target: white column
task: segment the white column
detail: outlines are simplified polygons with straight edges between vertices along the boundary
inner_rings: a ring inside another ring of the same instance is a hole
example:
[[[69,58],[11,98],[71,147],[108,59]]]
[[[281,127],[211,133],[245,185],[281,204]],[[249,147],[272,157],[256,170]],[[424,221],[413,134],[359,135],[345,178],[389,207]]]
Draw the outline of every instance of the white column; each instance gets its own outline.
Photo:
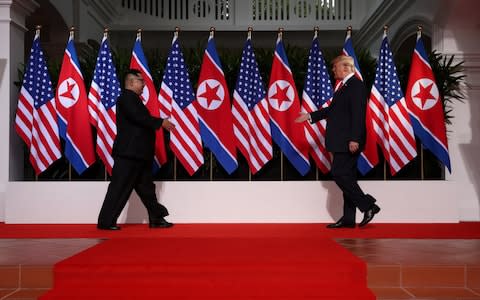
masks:
[[[15,151],[22,151],[21,139],[15,134],[13,123],[17,100],[18,91],[13,82],[18,80],[18,69],[24,61],[24,34],[26,30],[25,25],[25,17],[33,12],[38,5],[34,0],[14,0],[6,1],[0,0],[0,34],[2,41],[0,48],[0,134],[2,141],[0,144],[0,221],[4,221],[6,187],[9,180],[22,175],[16,172],[21,172],[23,164],[22,155],[15,155],[16,161],[12,153]]]

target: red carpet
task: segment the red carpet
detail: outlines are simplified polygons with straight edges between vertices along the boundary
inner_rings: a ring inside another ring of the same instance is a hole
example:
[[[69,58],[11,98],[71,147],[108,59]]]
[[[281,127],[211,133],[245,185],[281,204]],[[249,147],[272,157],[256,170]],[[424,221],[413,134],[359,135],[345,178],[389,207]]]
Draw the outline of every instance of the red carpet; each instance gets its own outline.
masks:
[[[168,299],[177,300],[194,299],[198,300],[213,299],[243,300],[248,299],[268,300],[335,299],[376,299],[366,286],[366,264],[334,242],[333,238],[415,238],[480,239],[480,222],[470,223],[446,224],[370,224],[364,228],[331,230],[325,229],[325,224],[179,224],[170,229],[149,229],[146,224],[132,224],[122,225],[122,230],[113,232],[96,230],[95,225],[12,225],[0,224],[0,238],[105,238],[109,240],[56,264],[54,288],[40,299]]]
[[[331,240],[324,238],[133,238],[113,239],[91,248],[56,265],[54,288],[40,299],[249,299],[366,299],[375,299],[373,293],[367,288],[365,263]]]

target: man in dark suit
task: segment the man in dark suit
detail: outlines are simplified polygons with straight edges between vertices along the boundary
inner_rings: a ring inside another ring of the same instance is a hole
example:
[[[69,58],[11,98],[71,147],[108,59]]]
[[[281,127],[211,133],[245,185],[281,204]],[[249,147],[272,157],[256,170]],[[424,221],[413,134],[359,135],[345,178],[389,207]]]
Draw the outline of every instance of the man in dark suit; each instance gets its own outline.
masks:
[[[372,220],[375,214],[380,211],[380,207],[375,204],[376,200],[370,195],[364,194],[357,182],[357,160],[365,144],[366,132],[365,120],[367,100],[367,96],[364,84],[354,76],[354,62],[352,57],[341,55],[333,60],[333,72],[337,80],[341,81],[340,87],[334,94],[333,99],[329,107],[310,113],[301,113],[295,122],[303,122],[309,120],[312,124],[322,119],[327,119],[326,135],[325,140],[327,150],[333,154],[331,173],[335,182],[342,191],[344,200],[343,215],[336,223],[326,225],[329,228],[355,227],[355,219],[356,207],[365,214],[358,226],[364,226]]]
[[[152,117],[140,98],[145,85],[140,70],[130,69],[125,76],[125,89],[117,100],[116,115],[117,135],[113,145],[112,153],[114,160],[111,180],[98,219],[97,228],[105,230],[119,230],[120,228],[116,223],[134,188],[148,212],[150,228],[167,228],[174,225],[163,218],[168,215],[168,210],[162,205],[157,200],[152,171],[155,147],[155,131],[162,127],[169,131],[174,129],[174,125],[166,119]]]

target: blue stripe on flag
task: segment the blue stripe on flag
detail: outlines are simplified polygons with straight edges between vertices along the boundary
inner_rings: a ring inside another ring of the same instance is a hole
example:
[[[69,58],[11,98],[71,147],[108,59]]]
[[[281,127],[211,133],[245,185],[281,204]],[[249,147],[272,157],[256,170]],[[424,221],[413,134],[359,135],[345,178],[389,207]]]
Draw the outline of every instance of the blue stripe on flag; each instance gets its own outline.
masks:
[[[215,42],[213,38],[210,38],[207,45],[207,52],[209,55],[214,61],[214,62],[219,70],[220,69],[223,74],[223,72],[222,65],[216,50]]]
[[[236,170],[238,166],[236,160],[232,159],[232,156],[218,140],[215,136],[204,123],[201,119],[199,123],[201,135],[205,146],[211,150],[214,154],[216,158],[227,172],[229,174]]]
[[[372,165],[367,159],[364,155],[363,152],[359,157],[357,161],[357,165],[358,169],[362,175],[366,175],[373,167]]]
[[[283,135],[281,131],[274,122],[270,122],[271,126],[272,138],[275,142],[280,147],[282,151],[288,159],[296,169],[302,176],[306,175],[310,169],[310,165],[308,161],[305,161],[299,153],[295,149],[290,143],[287,138]]]
[[[411,115],[411,120],[413,128],[415,133],[419,138],[424,146],[426,148],[432,152],[448,169],[451,174],[451,167],[450,163],[449,154],[445,147],[440,143],[427,131],[425,129],[419,121]]]
[[[82,174],[89,166],[88,165],[84,163],[84,158],[83,160],[81,154],[77,152],[71,139],[67,137],[65,145],[65,155],[68,159],[78,174]]]

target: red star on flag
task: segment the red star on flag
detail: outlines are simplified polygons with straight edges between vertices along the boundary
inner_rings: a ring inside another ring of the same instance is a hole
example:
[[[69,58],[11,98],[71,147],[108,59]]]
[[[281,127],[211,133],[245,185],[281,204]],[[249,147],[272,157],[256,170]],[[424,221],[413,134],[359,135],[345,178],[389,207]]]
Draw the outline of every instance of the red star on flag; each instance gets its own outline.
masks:
[[[200,94],[199,97],[207,98],[206,99],[207,103],[207,107],[210,107],[212,102],[215,101],[222,101],[218,95],[217,92],[220,86],[221,85],[218,85],[212,88],[212,86],[211,88],[207,82],[205,85],[206,89],[204,93]]]
[[[75,100],[75,98],[72,93],[72,91],[76,84],[75,83],[69,84],[71,83],[67,81],[67,90],[63,93],[60,96]]]
[[[278,107],[281,107],[284,101],[285,102],[291,102],[291,100],[288,96],[287,94],[289,87],[290,86],[286,86],[283,90],[277,83],[276,86],[276,94],[274,94],[271,98],[277,99],[278,101]]]
[[[431,99],[432,100],[436,100],[435,96],[433,96],[431,92],[433,85],[433,83],[425,87],[420,83],[419,84],[420,91],[413,97],[420,99],[422,104],[422,108],[424,108],[427,101]]]

